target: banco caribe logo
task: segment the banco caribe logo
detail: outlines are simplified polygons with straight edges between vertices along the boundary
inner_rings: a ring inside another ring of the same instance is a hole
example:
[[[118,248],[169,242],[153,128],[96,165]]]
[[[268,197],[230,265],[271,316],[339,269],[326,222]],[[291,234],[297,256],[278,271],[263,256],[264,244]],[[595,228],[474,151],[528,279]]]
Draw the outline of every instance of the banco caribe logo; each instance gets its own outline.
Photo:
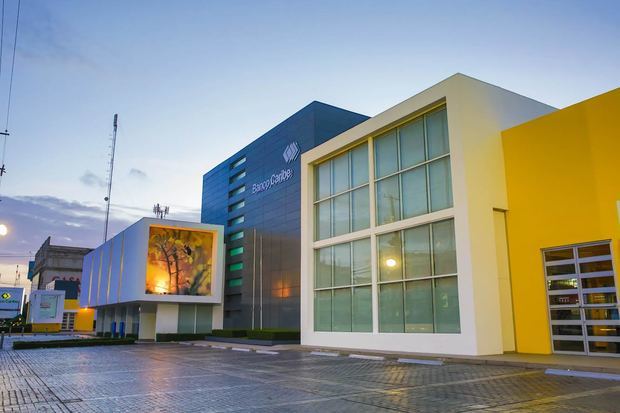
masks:
[[[11,294],[7,292],[4,292],[1,296],[2,298],[6,300],[7,299],[11,298]]]
[[[285,149],[283,153],[283,157],[286,163],[290,163],[297,159],[298,155],[299,157],[300,149],[297,143],[298,142],[291,142]]]

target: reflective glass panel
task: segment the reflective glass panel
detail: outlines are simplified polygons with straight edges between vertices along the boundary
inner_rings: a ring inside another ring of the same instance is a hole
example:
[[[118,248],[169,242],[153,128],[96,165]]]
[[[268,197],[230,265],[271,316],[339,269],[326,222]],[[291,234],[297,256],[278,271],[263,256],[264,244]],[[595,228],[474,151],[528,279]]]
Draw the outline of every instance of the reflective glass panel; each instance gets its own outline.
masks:
[[[547,262],[552,261],[557,261],[562,260],[573,259],[573,249],[571,248],[569,249],[556,250],[550,251],[546,251],[545,254],[545,259]]]
[[[572,308],[570,309],[554,309],[550,310],[551,320],[581,320],[580,310],[576,308]]]
[[[603,277],[582,278],[581,280],[582,284],[582,288],[592,288],[615,287],[615,284],[614,276],[607,276]]]
[[[549,295],[549,304],[552,305],[574,305],[579,303],[579,301],[578,294],[564,294],[560,295]]]
[[[369,186],[365,186],[351,192],[352,200],[352,231],[356,231],[368,228],[370,225]]]
[[[379,330],[382,332],[404,332],[403,296],[403,284],[399,282],[397,283],[385,284],[379,286]]]
[[[376,186],[377,210],[377,225],[380,225],[397,221],[401,219],[400,208],[399,176],[396,175],[377,182]]]
[[[332,326],[332,331],[351,331],[351,288],[344,288],[342,289],[335,289],[333,293],[333,303]]]
[[[331,200],[326,200],[321,202],[315,206],[317,212],[316,215],[316,225],[317,239],[319,240],[329,238],[331,235]]]
[[[368,182],[369,178],[368,169],[368,165],[369,161],[368,156],[368,148],[367,144],[363,144],[351,150],[351,173],[352,187],[356,187],[363,184]]]
[[[580,269],[581,273],[586,273],[606,271],[612,271],[613,268],[611,260],[604,260],[606,261],[601,261],[582,263],[579,264]]]
[[[411,228],[404,231],[404,236],[405,246],[404,250],[405,256],[405,278],[414,278],[431,276],[430,236],[429,232],[430,228],[429,224],[419,227]]]
[[[333,199],[333,236],[336,236],[348,233],[350,232],[350,225],[349,221],[350,211],[350,207],[349,203],[350,197],[350,193],[344,193],[344,194],[337,196]]]
[[[547,266],[547,275],[551,276],[555,275],[559,275],[574,274],[576,273],[574,264],[563,264],[565,265],[561,265]]]
[[[452,207],[452,190],[451,181],[450,158],[446,157],[428,164],[429,170],[430,196],[431,202],[431,211],[436,211]]]
[[[350,244],[346,243],[333,246],[334,256],[334,286],[351,285],[351,257]]]
[[[402,279],[402,256],[401,258],[402,246],[400,232],[395,232],[386,234],[377,237],[378,241],[379,277],[380,281],[386,281]]]
[[[347,152],[337,157],[332,160],[333,176],[333,182],[332,193],[336,194],[349,189],[349,157]]]
[[[589,336],[620,336],[620,325],[587,325],[587,332]]]
[[[371,283],[371,251],[370,238],[361,240],[355,241],[352,243],[353,255],[353,284]]]
[[[332,247],[327,247],[315,251],[315,287],[318,288],[332,287]]]
[[[550,290],[574,289],[578,289],[578,280],[575,278],[569,278],[571,279],[553,280],[548,280],[547,282],[549,291]]]
[[[589,347],[589,351],[592,353],[603,353],[616,354],[620,354],[620,342],[607,342],[591,341],[588,343]]]
[[[561,351],[580,352],[584,352],[584,341],[558,340],[554,340],[553,343],[555,351]]]
[[[445,108],[427,115],[426,116],[426,122],[429,159],[431,159],[449,152],[448,129],[446,110]]]
[[[437,222],[432,224],[433,236],[434,275],[451,274],[457,272],[456,263],[456,253],[454,233],[454,220],[448,220],[446,221]]]
[[[371,287],[358,287],[352,289],[352,331],[361,332],[372,332],[372,310]]]
[[[379,178],[395,172],[398,170],[398,154],[396,130],[394,130],[374,140],[375,146],[375,177]]]
[[[403,218],[407,218],[421,215],[428,212],[427,186],[426,173],[426,167],[422,166],[406,172],[402,173],[402,187],[403,209]]]
[[[417,120],[399,128],[400,139],[401,169],[405,169],[425,161],[424,125],[423,118]]]
[[[317,174],[316,181],[317,179],[316,200],[323,199],[331,194],[331,161],[326,161],[316,167]]]
[[[586,320],[620,320],[620,314],[617,308],[594,308],[592,309],[585,309]]]
[[[584,304],[614,304],[617,302],[617,298],[615,292],[609,292],[607,293],[597,293],[583,294],[584,298]]]
[[[552,334],[555,335],[581,335],[583,334],[582,327],[581,325],[552,325]]]
[[[420,333],[432,333],[434,329],[433,326],[433,304],[432,281],[430,280],[413,281],[405,283],[405,332]]]
[[[331,321],[332,309],[332,293],[331,289],[326,291],[315,291],[315,306],[314,310],[315,316],[314,318],[315,322],[315,331],[331,331]]]
[[[457,277],[445,277],[443,278],[435,279],[435,292],[434,297],[436,332],[441,333],[460,333],[460,323],[457,279]]]
[[[610,255],[611,253],[609,244],[601,244],[597,245],[592,245],[578,248],[578,254],[579,258],[583,258],[599,256]]]

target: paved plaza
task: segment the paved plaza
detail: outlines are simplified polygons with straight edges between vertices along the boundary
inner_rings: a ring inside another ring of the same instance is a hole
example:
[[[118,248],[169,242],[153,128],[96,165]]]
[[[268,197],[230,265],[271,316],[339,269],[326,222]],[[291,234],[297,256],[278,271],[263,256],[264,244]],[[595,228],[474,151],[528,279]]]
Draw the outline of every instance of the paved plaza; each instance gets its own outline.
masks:
[[[454,364],[437,366],[314,355],[307,352],[281,351],[276,354],[264,354],[177,344],[142,344],[129,346],[7,351],[0,352],[0,386],[1,404],[3,412],[247,412],[468,412],[620,412],[620,382],[546,375],[540,370],[501,366]]]

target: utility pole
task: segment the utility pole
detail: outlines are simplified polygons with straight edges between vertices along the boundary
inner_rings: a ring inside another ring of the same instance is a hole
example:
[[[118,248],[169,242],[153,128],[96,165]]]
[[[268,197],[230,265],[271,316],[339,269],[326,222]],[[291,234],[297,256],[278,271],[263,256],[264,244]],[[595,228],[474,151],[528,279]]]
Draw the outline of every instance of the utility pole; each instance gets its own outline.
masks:
[[[118,118],[118,114],[114,114],[113,123],[113,132],[111,152],[109,169],[108,184],[108,188],[107,195],[104,199],[106,202],[106,209],[105,222],[103,242],[105,243],[107,240],[109,218],[110,206],[110,200],[111,194],[113,173],[114,161],[116,138],[117,134]]]

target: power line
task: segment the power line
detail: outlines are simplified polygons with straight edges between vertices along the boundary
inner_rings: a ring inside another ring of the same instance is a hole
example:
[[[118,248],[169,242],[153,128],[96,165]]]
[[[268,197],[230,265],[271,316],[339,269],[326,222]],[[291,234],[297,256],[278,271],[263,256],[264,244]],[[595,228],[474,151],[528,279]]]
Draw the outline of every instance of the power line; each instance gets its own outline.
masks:
[[[17,13],[15,30],[14,43],[12,57],[11,75],[10,76],[9,89],[7,109],[6,122],[5,132],[8,132],[9,118],[10,114],[11,100],[13,79],[15,63],[16,48],[19,23],[20,11],[21,0],[18,0]]]
[[[4,26],[5,6],[5,0],[2,0],[1,24],[0,33],[0,76],[1,78],[2,68],[2,55],[4,40]]]
[[[7,140],[9,135],[8,131],[10,114],[11,100],[15,63],[16,49],[18,33],[21,4],[21,0],[18,0],[16,20],[14,41],[10,76],[8,97],[5,128],[4,133],[0,132],[0,135],[3,135],[3,141],[2,156],[0,168],[0,187],[1,185],[3,176],[7,172],[5,167]],[[4,41],[4,27],[5,5],[5,0],[2,0],[1,22],[0,35],[0,73],[1,75],[2,61],[2,53]]]

